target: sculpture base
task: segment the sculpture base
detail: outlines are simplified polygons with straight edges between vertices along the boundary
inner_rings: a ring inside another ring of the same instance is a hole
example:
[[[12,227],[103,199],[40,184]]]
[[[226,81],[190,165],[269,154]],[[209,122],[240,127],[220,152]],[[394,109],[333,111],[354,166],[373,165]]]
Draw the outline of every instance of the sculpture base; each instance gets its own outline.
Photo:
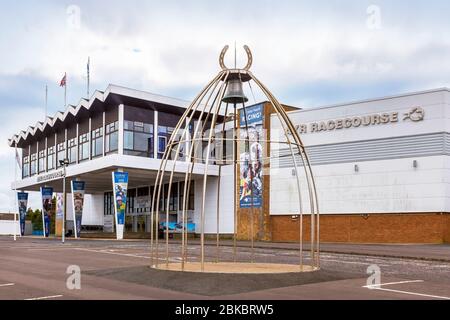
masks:
[[[319,270],[318,268],[307,265],[300,266],[300,265],[279,264],[267,263],[257,263],[221,262],[217,263],[211,262],[205,262],[203,271],[200,262],[190,262],[184,264],[184,270],[182,267],[181,263],[162,263],[157,266],[152,266],[154,269],[170,271],[191,272],[217,273],[226,274],[279,274],[288,273],[311,272]]]

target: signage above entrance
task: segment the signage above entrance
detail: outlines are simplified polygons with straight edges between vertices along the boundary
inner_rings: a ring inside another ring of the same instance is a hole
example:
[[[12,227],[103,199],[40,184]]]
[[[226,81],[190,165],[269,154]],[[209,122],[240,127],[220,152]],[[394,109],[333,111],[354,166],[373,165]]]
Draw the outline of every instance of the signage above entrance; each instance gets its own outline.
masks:
[[[353,128],[365,127],[383,124],[398,123],[400,118],[399,112],[392,112],[388,113],[383,113],[368,115],[351,117],[339,119],[334,119],[326,121],[315,122],[307,124],[300,124],[295,126],[296,130],[301,134],[314,133]],[[402,121],[406,121],[419,122],[424,120],[425,113],[422,107],[416,107],[405,113],[403,115]]]
[[[37,181],[38,183],[51,181],[54,180],[65,177],[64,176],[64,170],[60,170],[55,172],[43,175],[41,175],[37,177]]]

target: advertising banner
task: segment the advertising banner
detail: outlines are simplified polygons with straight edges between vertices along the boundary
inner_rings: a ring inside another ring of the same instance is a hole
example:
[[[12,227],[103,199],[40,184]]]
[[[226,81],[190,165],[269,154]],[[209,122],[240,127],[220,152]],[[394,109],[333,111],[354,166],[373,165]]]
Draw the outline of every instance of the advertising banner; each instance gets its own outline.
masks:
[[[21,236],[24,236],[25,232],[25,223],[27,211],[28,197],[28,193],[20,192],[17,194],[18,198],[18,207],[19,211],[20,227]]]
[[[56,196],[56,208],[55,227],[55,235],[58,237],[62,236],[63,217],[64,211],[64,199],[63,193],[57,193]]]
[[[75,238],[80,237],[82,218],[84,203],[85,186],[85,182],[81,181],[71,181],[72,199],[73,216],[74,226],[74,230]]]
[[[42,211],[43,227],[44,237],[49,237],[50,233],[50,225],[52,208],[52,204],[53,188],[49,187],[41,187],[42,205]]]
[[[123,238],[125,220],[126,206],[127,198],[128,176],[128,172],[113,172],[112,175],[113,186],[114,198],[115,218],[116,226],[116,235],[118,240],[124,239]]]
[[[240,208],[262,208],[262,203],[263,184],[262,175],[262,163],[263,149],[260,141],[263,137],[263,104],[257,105],[240,110],[240,139],[243,139],[239,142],[240,162]]]

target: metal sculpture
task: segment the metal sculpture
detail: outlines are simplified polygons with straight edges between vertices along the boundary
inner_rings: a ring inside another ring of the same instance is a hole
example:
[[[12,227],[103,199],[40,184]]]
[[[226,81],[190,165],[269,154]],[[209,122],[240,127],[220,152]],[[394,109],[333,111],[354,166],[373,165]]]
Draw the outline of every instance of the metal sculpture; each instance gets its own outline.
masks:
[[[238,272],[242,272],[242,268],[259,265],[254,260],[253,181],[250,188],[252,203],[250,218],[251,237],[251,264],[237,261],[237,236],[238,208],[236,180],[238,167],[241,160],[237,158],[238,143],[244,143],[247,149],[250,145],[250,141],[247,123],[238,126],[238,112],[246,113],[248,99],[243,92],[243,84],[247,83],[254,97],[251,82],[255,83],[268,100],[281,125],[284,137],[278,141],[267,139],[260,142],[287,145],[294,168],[298,195],[299,243],[299,262],[297,271],[307,271],[318,270],[320,266],[319,254],[320,256],[319,212],[316,187],[309,159],[299,135],[283,107],[272,94],[250,71],[253,61],[252,54],[248,46],[243,46],[249,60],[244,68],[228,68],[224,62],[225,55],[229,47],[225,46],[220,55],[219,63],[222,70],[206,86],[187,108],[174,130],[166,147],[156,179],[152,197],[151,234],[151,263],[153,268],[186,271],[205,271],[205,265],[209,271],[211,265],[222,263],[221,268],[214,268],[220,272],[227,272],[223,269],[239,265]],[[168,205],[172,192],[171,188],[174,181],[184,181],[182,193],[183,197],[182,209],[181,260],[176,266],[169,259],[169,206],[165,206],[165,228],[164,232],[165,254],[160,258],[160,243],[158,235],[160,224],[160,203],[166,200]],[[219,201],[222,167],[233,165],[234,182],[234,214],[233,261],[222,262],[220,256],[220,205]],[[196,263],[189,261],[187,246],[188,241],[187,222],[187,212],[191,183],[195,166],[203,171],[201,185],[197,185],[196,192],[201,192],[202,198],[200,205],[200,262],[195,264],[199,269],[190,267]],[[205,209],[208,175],[212,167],[217,175],[216,256],[206,262],[205,245]],[[301,189],[300,166],[303,168],[310,211],[310,261],[308,265],[303,262],[304,240],[304,216]],[[232,160],[222,155],[218,158],[211,155],[212,147],[218,144],[233,144]],[[226,138],[226,125],[232,126],[232,138]],[[246,130],[242,139],[237,135],[240,126]],[[184,165],[184,172],[180,177],[180,170],[175,170],[178,165]],[[162,188],[168,181],[168,188],[162,199]],[[250,151],[249,163],[253,162]],[[204,152],[204,156],[198,156],[199,152]],[[187,160],[179,161],[185,155]],[[270,160],[270,156],[265,160]]]

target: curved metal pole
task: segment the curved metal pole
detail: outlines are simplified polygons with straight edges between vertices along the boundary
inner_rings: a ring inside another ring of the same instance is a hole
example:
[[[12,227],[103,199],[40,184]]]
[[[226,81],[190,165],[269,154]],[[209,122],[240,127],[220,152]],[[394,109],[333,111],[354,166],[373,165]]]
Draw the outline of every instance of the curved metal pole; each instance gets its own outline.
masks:
[[[155,228],[156,232],[155,242],[156,244],[156,264],[153,263],[154,259],[153,237],[151,240],[151,259],[152,263],[157,269],[159,262],[158,264],[159,252],[158,243],[159,213],[159,205],[161,190],[161,182],[165,173],[161,171],[164,165],[164,169],[166,161],[167,160],[170,148],[166,148],[157,175],[155,183],[152,204],[152,214],[151,219],[152,229]],[[197,103],[200,104],[204,96],[214,83],[216,83],[223,75],[221,71],[214,79],[207,84],[207,85],[201,92],[194,100],[184,113],[181,119],[177,125],[175,129],[177,131],[182,122],[186,119],[187,115],[191,112],[195,113],[194,107]],[[154,220],[156,217],[156,225],[154,226]],[[157,128],[155,128],[155,132],[157,136]],[[155,207],[156,205],[156,216],[155,218]]]
[[[167,203],[169,203],[171,194],[171,188],[173,180],[174,173],[176,166],[180,150],[181,145],[182,144],[178,143],[174,159],[172,159],[173,163],[173,165],[172,169],[170,173],[169,184],[167,198]],[[166,210],[166,224],[167,222],[166,231],[166,265],[168,268],[169,260],[169,230],[168,226],[169,220],[169,208],[167,205]],[[209,98],[206,104],[205,104],[201,113],[200,118],[202,118],[204,112],[208,104],[209,100]],[[187,126],[189,126],[194,114],[191,114],[191,118],[190,116],[188,120]],[[187,130],[183,130],[183,132],[181,138],[186,134]],[[173,138],[172,141],[175,141],[175,135],[174,135],[170,138]],[[182,269],[184,268],[184,264],[182,262]],[[219,84],[219,80],[215,83]],[[184,244],[182,240],[182,247]],[[172,144],[171,147],[173,147]],[[182,236],[183,238],[183,233]]]
[[[276,99],[261,82],[249,72],[250,76],[271,101],[276,111],[278,111],[277,114],[282,117],[297,144],[301,146],[300,151],[301,158],[304,163],[304,167],[307,180],[308,184],[308,189],[310,196],[311,216],[312,226],[312,230],[314,233],[313,221],[317,211],[317,220],[319,216],[318,212],[317,193],[314,178],[312,174],[312,170],[310,164],[307,157],[303,157],[307,154],[304,150],[303,145],[297,131],[295,129],[283,108]],[[314,256],[314,238],[311,238],[311,244],[312,262],[314,266],[315,261]],[[288,134],[285,132],[286,136]],[[279,122],[283,123],[283,121]]]
[[[193,135],[192,143],[191,147],[189,151],[189,168],[186,172],[185,177],[185,181],[183,197],[184,198],[183,205],[183,214],[187,220],[185,212],[189,201],[189,197],[191,184],[191,179],[195,163],[191,160],[192,156],[197,150],[199,144],[197,138],[195,138],[198,133],[205,109],[209,104],[209,102],[221,80],[219,79],[211,93],[210,93],[206,104],[200,116]],[[185,244],[184,251],[182,247],[182,270],[184,270],[184,266],[187,261],[187,233],[185,233]],[[218,98],[219,92],[218,92],[215,97],[212,104],[207,112],[205,121],[203,123],[201,131],[203,132],[212,110],[213,106]],[[223,83],[219,90],[223,87]],[[224,76],[227,77],[227,75]]]
[[[221,162],[219,165],[219,175],[217,181],[217,200],[216,215],[217,213],[216,220],[217,218],[216,230],[217,234],[216,235],[216,262],[217,264],[219,262],[220,250],[220,199],[221,183],[222,167],[223,163],[222,162],[224,159],[224,153],[223,151],[224,147],[223,145],[225,140],[221,139],[221,145],[222,149]],[[225,132],[226,122],[228,111],[228,103],[226,103],[225,111],[222,129],[221,133],[221,137],[224,138],[226,134]]]
[[[223,96],[225,92],[226,85],[229,72],[228,71],[225,81],[218,99],[217,104],[216,110],[213,114],[207,147],[204,175],[203,182],[203,190],[202,194],[203,198],[202,200],[201,221],[201,271],[204,272],[205,254],[205,250],[204,246],[205,244],[204,240],[205,230],[205,209],[206,199],[205,199],[207,184],[208,168],[209,164],[211,147],[211,143],[212,137],[214,133],[215,126],[222,101],[221,101]]]

